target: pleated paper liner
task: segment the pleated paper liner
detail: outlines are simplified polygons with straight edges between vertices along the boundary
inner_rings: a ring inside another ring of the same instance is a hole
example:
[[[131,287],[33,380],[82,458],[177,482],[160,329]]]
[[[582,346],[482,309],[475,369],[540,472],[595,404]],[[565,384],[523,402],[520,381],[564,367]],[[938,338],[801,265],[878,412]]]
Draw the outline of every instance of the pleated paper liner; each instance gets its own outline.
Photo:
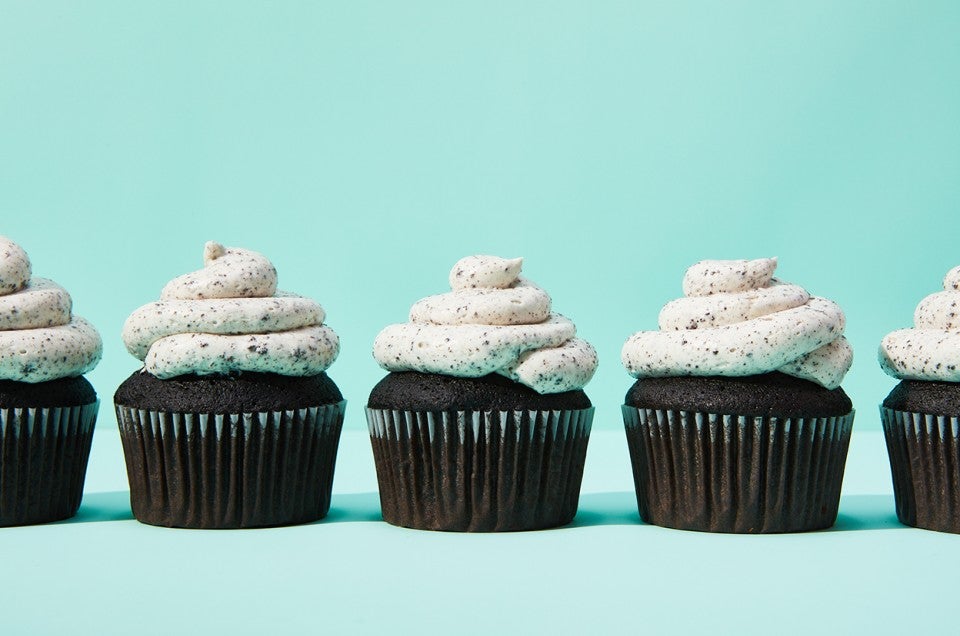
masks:
[[[427,530],[482,532],[533,530],[569,524],[576,513],[594,408],[581,410],[549,411],[471,411],[431,412],[366,409],[377,473],[383,519],[394,525]]]
[[[894,410],[881,406],[880,411],[889,456],[897,517],[904,524],[920,528],[960,534],[960,418],[955,417]]]
[[[246,528],[287,525],[309,522],[323,518],[329,510],[334,469],[346,401],[333,404],[293,410],[219,415],[149,411],[117,405],[116,410],[125,457],[134,516],[143,523],[160,526],[203,529]]]
[[[99,404],[99,400],[91,404],[72,407],[26,408],[0,408],[0,527],[42,523],[65,519],[75,515],[80,505],[86,471]]]
[[[649,523],[670,528],[727,533],[774,533],[807,531],[830,527],[835,523],[854,412],[840,417],[792,418],[742,416],[640,408],[622,406],[641,519]]]

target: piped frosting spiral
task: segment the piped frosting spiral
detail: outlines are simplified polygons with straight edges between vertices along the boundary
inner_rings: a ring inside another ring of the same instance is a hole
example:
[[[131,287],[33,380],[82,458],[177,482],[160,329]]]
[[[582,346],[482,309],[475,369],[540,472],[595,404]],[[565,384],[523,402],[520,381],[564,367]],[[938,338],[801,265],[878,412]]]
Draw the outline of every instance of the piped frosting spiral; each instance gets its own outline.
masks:
[[[142,306],[129,316],[123,328],[122,337],[129,352],[145,363],[145,370],[163,380],[186,374],[226,374],[245,371],[273,373],[290,376],[309,376],[324,372],[339,354],[339,340],[335,332],[324,324],[325,312],[315,301],[287,292],[277,291],[277,272],[271,262],[261,254],[245,249],[226,247],[209,241],[204,248],[204,268],[172,280],[162,289],[161,300]]]
[[[25,251],[10,239],[0,236],[0,379],[36,383],[81,375],[93,369],[102,357],[102,341],[94,327],[82,318],[72,315],[72,299],[66,290],[52,281],[44,278],[31,278],[31,263]]]
[[[506,259],[493,256],[469,256],[457,262],[449,274],[451,292],[425,298],[412,305],[409,323],[389,325],[375,339],[373,354],[378,363],[387,371],[415,371],[465,377],[480,377],[494,372],[502,374],[543,394],[582,389],[597,370],[597,354],[587,341],[575,337],[576,328],[570,320],[551,311],[551,299],[545,291],[520,275],[522,259]]]
[[[929,295],[917,305],[914,315],[914,328],[896,330],[883,338],[879,352],[880,365],[886,373],[899,379],[952,382],[960,382],[960,265],[950,270],[944,278],[943,291]]]
[[[829,389],[838,387],[852,363],[852,350],[843,335],[845,316],[837,304],[824,298],[812,297],[803,288],[772,278],[778,262],[775,258],[751,260],[703,260],[688,269],[683,280],[684,297],[666,304],[659,315],[659,331],[641,331],[631,336],[622,348],[622,360],[629,373],[636,378],[683,376],[745,376],[777,371],[815,382]]]

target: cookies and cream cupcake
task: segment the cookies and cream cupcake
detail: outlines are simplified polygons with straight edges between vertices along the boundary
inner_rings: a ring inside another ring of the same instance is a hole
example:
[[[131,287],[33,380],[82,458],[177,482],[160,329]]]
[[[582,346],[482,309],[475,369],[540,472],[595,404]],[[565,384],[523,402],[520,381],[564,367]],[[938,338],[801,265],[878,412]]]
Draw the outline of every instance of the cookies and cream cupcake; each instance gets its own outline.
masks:
[[[143,363],[143,368],[133,373],[116,391],[115,400],[131,490],[131,502],[135,518],[148,524],[192,528],[231,528],[286,525],[323,518],[329,509],[334,466],[345,404],[339,389],[325,372],[339,354],[339,337],[324,324],[325,312],[314,300],[277,290],[277,273],[271,262],[260,253],[210,242],[205,245],[203,269],[173,279],[161,292],[161,298],[132,312],[121,332],[128,351]]]
[[[550,296],[520,273],[522,260],[472,255],[459,261],[449,274],[451,292],[425,298],[412,305],[408,323],[389,325],[376,337],[372,355],[389,374],[370,392],[367,414],[377,470],[384,519],[391,524],[422,529],[462,531],[500,531],[544,528],[567,524],[576,512],[593,408],[583,389],[596,369],[597,357],[592,345],[576,337],[576,328],[568,318],[552,312]]]
[[[102,355],[102,340],[90,322],[72,314],[72,298],[65,289],[48,279],[33,277],[30,260],[22,248],[8,238],[0,237],[0,526],[22,525],[60,520],[73,516],[79,508],[99,402],[95,390],[83,376],[97,365]]]
[[[641,331],[628,338],[622,350],[623,365],[637,381],[627,392],[623,409],[641,517],[652,524],[684,529],[745,533],[801,531],[829,527],[835,522],[854,409],[839,384],[852,364],[852,350],[843,335],[845,316],[837,303],[811,295],[801,287],[772,278],[778,261],[769,259],[698,262],[687,270],[683,282],[684,297],[666,304],[659,316],[659,331]]]
[[[913,328],[897,330],[884,337],[880,345],[879,358],[882,369],[900,382],[883,401],[880,411],[890,460],[897,514],[903,524],[945,532],[960,533],[960,265],[946,273],[942,291],[927,296],[916,306]]]

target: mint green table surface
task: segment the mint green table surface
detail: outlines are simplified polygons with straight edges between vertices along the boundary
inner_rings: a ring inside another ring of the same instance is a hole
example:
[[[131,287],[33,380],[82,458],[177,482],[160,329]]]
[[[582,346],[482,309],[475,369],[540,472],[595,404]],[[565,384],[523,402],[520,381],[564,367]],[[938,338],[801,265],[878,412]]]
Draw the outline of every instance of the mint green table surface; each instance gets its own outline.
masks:
[[[0,556],[4,585],[0,600],[0,634],[157,634],[412,633],[434,634],[699,633],[762,634],[948,632],[956,626],[951,594],[960,562],[960,537],[903,527],[895,519],[884,445],[879,432],[854,432],[839,519],[833,530],[796,535],[758,536],[717,535],[669,530],[643,524],[637,514],[625,441],[618,431],[596,431],[591,440],[579,513],[570,527],[540,532],[477,535],[424,532],[397,528],[381,522],[370,446],[364,432],[347,431],[342,439],[332,509],[327,520],[305,526],[239,531],[192,531],[149,527],[131,519],[119,435],[109,426],[97,430],[83,504],[75,520],[48,525],[0,530]]]

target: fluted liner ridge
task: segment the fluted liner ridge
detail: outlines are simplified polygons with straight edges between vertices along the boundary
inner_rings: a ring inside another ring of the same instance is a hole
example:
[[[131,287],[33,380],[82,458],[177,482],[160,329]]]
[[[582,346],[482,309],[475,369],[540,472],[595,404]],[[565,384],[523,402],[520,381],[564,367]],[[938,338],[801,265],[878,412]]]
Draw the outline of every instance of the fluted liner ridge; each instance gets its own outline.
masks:
[[[854,413],[838,417],[786,418],[716,414],[670,410],[643,409],[626,405],[622,408],[633,469],[640,517],[646,522],[670,528],[729,533],[774,533],[806,531],[830,527],[835,523]]]
[[[135,517],[141,522],[159,526],[206,529],[278,526],[309,522],[323,518],[329,510],[336,455],[344,417],[345,401],[333,404],[283,411],[229,414],[158,412],[116,405],[131,494],[131,505]]]
[[[433,412],[366,409],[378,478],[383,519],[393,525],[430,530],[481,532],[532,530],[568,524],[576,514],[588,441],[594,412],[594,407],[581,410],[543,411],[465,411]]]
[[[881,416],[890,462],[897,516],[902,523],[915,527],[960,534],[960,418],[948,416],[901,411],[880,407]]]
[[[25,408],[0,408],[0,527],[41,523],[65,519],[75,515],[81,503],[84,482],[99,405],[99,401],[86,405],[71,407]]]

